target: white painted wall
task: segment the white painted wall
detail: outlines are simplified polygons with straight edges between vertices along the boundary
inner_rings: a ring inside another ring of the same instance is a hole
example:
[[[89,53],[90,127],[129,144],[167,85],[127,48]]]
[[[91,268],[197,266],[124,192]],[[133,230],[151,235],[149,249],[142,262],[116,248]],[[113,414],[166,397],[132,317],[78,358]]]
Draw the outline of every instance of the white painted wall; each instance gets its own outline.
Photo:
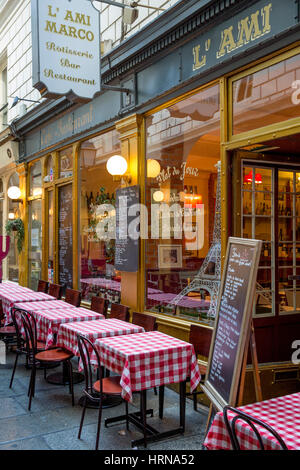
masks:
[[[20,116],[22,105],[26,104],[28,110],[32,108],[35,104],[21,102],[11,110],[12,97],[26,98],[33,100],[40,100],[40,93],[32,87],[32,68],[31,11],[30,0],[0,0],[0,70],[2,65],[7,59],[7,89],[9,105],[8,116],[8,124],[17,117]],[[122,19],[123,9],[105,4],[94,2],[94,4],[101,12],[101,39],[103,43],[104,54],[118,45],[122,39],[126,39],[138,31],[149,22],[154,20],[161,12],[146,8],[138,7],[139,13],[138,19],[130,26],[125,26],[122,38]],[[139,4],[149,5],[166,9],[174,5],[179,0],[139,0]],[[117,0],[122,3],[129,0]],[[3,127],[0,132],[5,129]]]

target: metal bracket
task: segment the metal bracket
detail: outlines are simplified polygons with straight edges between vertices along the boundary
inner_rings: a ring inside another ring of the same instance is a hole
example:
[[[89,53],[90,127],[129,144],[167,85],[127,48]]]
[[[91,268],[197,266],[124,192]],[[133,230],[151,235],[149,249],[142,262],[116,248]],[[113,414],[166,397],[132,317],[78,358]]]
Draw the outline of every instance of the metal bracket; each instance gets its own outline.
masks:
[[[104,90],[115,91],[117,91],[128,94],[131,93],[133,93],[133,90],[126,88],[114,86],[104,85],[103,85],[100,87]]]

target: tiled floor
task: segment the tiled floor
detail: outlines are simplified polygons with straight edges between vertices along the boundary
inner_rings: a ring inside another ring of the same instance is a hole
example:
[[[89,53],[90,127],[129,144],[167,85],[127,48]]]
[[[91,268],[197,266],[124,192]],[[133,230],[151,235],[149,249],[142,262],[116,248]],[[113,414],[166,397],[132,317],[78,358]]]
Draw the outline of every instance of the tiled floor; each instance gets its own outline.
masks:
[[[27,393],[30,371],[26,370],[21,359],[16,372],[13,388],[9,389],[10,376],[15,355],[11,352],[7,354],[6,365],[0,365],[0,450],[8,449],[37,450],[70,450],[74,449],[83,450],[94,449],[96,432],[97,410],[87,409],[81,440],[77,439],[78,430],[82,409],[78,404],[82,389],[82,384],[76,384],[75,389],[76,406],[72,408],[71,399],[67,387],[51,385],[46,382],[43,377],[43,370],[38,372],[35,396],[33,400],[31,412],[27,411],[28,401]],[[201,450],[208,410],[200,405],[198,413],[194,411],[191,400],[187,400],[186,419],[186,431],[184,435],[175,437],[149,445],[149,449],[158,450]],[[149,423],[154,427],[165,430],[177,427],[179,412],[179,396],[174,392],[166,388],[165,395],[165,409],[163,422],[158,417],[158,398],[151,389],[148,393],[148,408],[154,408],[154,417],[149,419]],[[131,449],[131,440],[141,438],[141,434],[131,425],[130,431],[126,431],[125,425],[121,424],[108,428],[102,426],[99,449],[108,450]],[[103,410],[102,419],[124,413],[124,403],[116,407]],[[138,393],[129,409],[137,408],[139,403]]]

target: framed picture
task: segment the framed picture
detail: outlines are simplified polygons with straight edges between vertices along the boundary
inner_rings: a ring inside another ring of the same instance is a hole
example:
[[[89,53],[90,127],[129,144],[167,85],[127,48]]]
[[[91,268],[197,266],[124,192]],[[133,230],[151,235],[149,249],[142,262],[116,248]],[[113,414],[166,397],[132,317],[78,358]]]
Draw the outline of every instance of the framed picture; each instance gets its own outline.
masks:
[[[181,268],[182,266],[182,245],[159,245],[158,248],[158,266],[160,269],[175,268]]]

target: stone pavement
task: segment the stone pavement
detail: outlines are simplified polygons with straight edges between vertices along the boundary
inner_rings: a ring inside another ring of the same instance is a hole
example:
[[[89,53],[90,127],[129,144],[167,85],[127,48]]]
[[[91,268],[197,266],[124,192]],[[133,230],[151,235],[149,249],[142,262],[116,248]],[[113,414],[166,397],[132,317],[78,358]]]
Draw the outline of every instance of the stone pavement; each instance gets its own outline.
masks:
[[[9,384],[15,353],[8,352],[5,365],[0,365],[0,450],[85,450],[94,449],[96,433],[97,410],[87,409],[82,435],[79,441],[77,437],[82,408],[77,404],[83,388],[82,383],[75,386],[75,406],[71,407],[71,398],[68,392],[68,387],[51,385],[44,381],[42,369],[37,372],[36,393],[32,403],[31,413],[28,409],[28,399],[27,394],[30,372],[24,368],[24,359],[20,358],[14,381],[13,388],[9,390]],[[192,401],[187,398],[186,417],[186,431],[184,436],[177,436],[155,443],[149,444],[149,450],[201,450],[203,441],[208,409],[200,405],[197,412],[193,411]],[[119,424],[106,429],[103,424],[105,418],[122,414],[126,411],[123,403],[116,407],[103,410],[99,449],[106,450],[131,450],[131,440],[141,438],[141,434],[131,424],[129,432],[124,424]],[[158,417],[158,398],[151,389],[147,394],[148,400],[147,406],[154,409],[154,417],[149,419],[150,424],[161,431],[178,427],[179,411],[179,395],[166,387],[165,394],[165,408],[163,422]],[[129,406],[129,411],[139,408],[139,395],[135,394],[133,404]],[[52,371],[61,371],[58,367]],[[77,370],[75,361],[74,370]]]

